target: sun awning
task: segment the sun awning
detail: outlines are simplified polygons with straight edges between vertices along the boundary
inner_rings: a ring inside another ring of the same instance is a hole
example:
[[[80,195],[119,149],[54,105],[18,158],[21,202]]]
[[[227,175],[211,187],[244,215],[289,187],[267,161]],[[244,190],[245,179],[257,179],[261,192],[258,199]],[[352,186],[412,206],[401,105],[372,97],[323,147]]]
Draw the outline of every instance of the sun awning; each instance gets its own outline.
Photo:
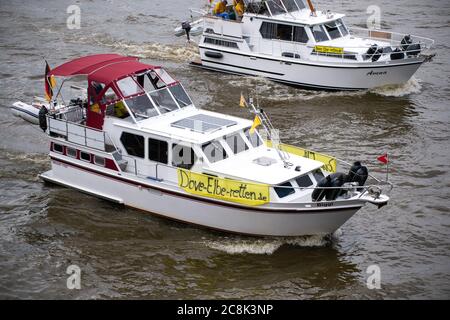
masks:
[[[63,76],[65,77],[79,75],[86,75],[91,80],[100,82],[107,84],[121,77],[140,71],[155,69],[155,67],[151,65],[140,63],[137,57],[124,56],[117,54],[99,54],[82,57],[72,60],[57,67],[51,70],[49,74],[56,76]]]

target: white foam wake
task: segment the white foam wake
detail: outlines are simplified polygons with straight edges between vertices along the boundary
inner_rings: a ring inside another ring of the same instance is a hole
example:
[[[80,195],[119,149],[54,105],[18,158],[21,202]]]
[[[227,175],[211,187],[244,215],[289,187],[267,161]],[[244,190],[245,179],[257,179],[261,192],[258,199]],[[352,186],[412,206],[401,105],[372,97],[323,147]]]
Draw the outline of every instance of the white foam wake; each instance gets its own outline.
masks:
[[[401,97],[415,93],[419,93],[422,87],[419,80],[414,77],[412,77],[409,81],[403,84],[399,85],[389,85],[377,88],[370,90],[370,92],[380,95],[384,96],[393,97]]]
[[[336,233],[331,236],[325,235],[306,236],[291,238],[280,238],[282,237],[272,238],[254,239],[242,238],[238,236],[234,237],[229,237],[219,240],[207,240],[202,243],[209,248],[225,252],[229,254],[264,254],[271,255],[283,245],[288,245],[300,247],[322,247],[328,245],[332,241],[339,237],[339,233]]]
[[[178,44],[144,43],[137,44],[139,43],[128,42],[114,39],[112,37],[102,34],[93,34],[93,35],[77,37],[69,40],[76,43],[90,43],[111,48],[124,54],[136,56],[143,58],[176,61],[190,61],[199,58],[199,53],[198,48],[194,43]]]

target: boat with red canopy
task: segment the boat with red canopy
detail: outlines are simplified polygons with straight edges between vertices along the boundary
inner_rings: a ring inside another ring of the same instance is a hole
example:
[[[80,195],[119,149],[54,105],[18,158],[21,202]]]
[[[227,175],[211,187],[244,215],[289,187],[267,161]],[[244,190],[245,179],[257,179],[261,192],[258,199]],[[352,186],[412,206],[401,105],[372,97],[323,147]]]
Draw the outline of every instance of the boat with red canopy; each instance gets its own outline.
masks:
[[[251,103],[246,103],[255,115],[254,121],[199,109],[194,104],[182,85],[161,67],[142,63],[137,58],[111,54],[100,54],[75,59],[48,71],[45,77],[47,82],[46,89],[50,102],[41,105],[38,118],[40,126],[50,138],[51,169],[40,176],[43,180],[75,189],[114,202],[143,210],[176,220],[235,233],[268,236],[293,236],[332,233],[367,203],[383,206],[390,200],[383,190],[391,187],[368,174],[367,168],[356,162],[347,174],[337,172],[339,163],[336,158],[296,147],[281,144],[271,139],[271,124],[266,114]],[[80,77],[86,81],[87,90],[81,95],[66,102],[65,84],[71,81],[80,82]]]

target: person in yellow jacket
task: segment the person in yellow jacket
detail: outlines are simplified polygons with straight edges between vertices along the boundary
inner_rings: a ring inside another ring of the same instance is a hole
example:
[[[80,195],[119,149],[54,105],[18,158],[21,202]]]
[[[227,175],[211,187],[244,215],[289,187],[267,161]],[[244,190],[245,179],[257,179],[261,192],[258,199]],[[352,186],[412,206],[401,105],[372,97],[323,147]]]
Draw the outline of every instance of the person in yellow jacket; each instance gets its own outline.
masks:
[[[233,0],[233,5],[235,9],[236,13],[239,18],[243,18],[242,17],[244,13],[244,1],[242,0]]]
[[[227,20],[229,19],[229,15],[226,11],[227,7],[227,0],[220,0],[215,6],[213,10],[213,14],[217,16],[221,17]]]

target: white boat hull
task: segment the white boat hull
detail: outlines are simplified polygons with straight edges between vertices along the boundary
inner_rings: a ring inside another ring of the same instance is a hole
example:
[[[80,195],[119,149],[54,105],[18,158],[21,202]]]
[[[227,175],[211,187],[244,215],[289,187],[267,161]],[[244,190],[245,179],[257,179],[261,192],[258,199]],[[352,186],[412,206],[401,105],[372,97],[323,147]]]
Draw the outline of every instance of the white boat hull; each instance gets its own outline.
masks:
[[[115,173],[105,173],[93,172],[90,168],[85,168],[56,160],[52,160],[52,169],[42,174],[41,178],[46,181],[73,188],[92,195],[179,221],[234,233],[263,236],[297,236],[319,234],[330,234],[340,227],[362,207],[363,203],[338,209],[323,208],[301,212],[296,212],[279,210],[275,211],[263,210],[257,208],[218,204],[217,202],[197,199],[172,192],[166,192],[156,188],[158,182],[150,180],[140,183],[130,177],[126,178]]]
[[[203,68],[230,73],[264,77],[287,84],[306,88],[332,90],[364,90],[389,85],[398,85],[406,82],[411,78],[421,65],[424,59],[420,57],[416,59],[410,59],[406,62],[391,61],[375,63],[347,63],[331,64],[306,62],[299,59],[282,60],[269,57],[255,56],[237,53],[230,53],[226,51],[200,47],[201,64],[194,64]],[[213,57],[217,54],[221,57]]]

